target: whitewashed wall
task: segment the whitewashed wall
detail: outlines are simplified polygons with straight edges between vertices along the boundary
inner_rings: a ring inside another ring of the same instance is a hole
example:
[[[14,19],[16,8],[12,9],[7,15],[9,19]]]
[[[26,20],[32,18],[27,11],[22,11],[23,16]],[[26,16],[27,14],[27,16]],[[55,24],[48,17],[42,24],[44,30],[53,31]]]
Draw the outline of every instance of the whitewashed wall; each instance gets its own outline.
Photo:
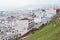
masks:
[[[22,35],[28,31],[27,29],[28,27],[28,20],[21,20],[19,21],[20,20],[16,21],[17,25],[15,28],[15,29],[19,31],[19,33],[23,34]]]
[[[50,10],[46,10],[46,11],[47,16],[45,17],[51,17],[56,14],[56,10],[52,9],[48,9]]]

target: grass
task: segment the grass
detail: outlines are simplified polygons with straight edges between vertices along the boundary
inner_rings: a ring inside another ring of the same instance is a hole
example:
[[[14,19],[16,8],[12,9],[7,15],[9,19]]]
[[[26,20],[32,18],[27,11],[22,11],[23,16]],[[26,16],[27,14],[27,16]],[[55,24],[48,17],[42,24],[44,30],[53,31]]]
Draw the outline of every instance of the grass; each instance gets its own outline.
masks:
[[[25,39],[26,40],[60,40],[60,24],[60,20],[55,21],[59,24],[59,26],[57,26],[55,27],[53,22],[52,24],[52,22],[47,25],[43,28],[37,31],[32,35]]]

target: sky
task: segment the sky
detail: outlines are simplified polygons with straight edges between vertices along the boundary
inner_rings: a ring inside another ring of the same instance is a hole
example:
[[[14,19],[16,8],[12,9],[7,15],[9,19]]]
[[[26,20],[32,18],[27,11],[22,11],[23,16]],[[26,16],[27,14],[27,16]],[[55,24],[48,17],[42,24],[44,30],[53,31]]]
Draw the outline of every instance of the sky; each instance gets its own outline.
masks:
[[[60,0],[0,0],[0,10],[4,10],[16,8],[21,7],[34,5],[41,5],[39,6],[46,5],[60,5]]]

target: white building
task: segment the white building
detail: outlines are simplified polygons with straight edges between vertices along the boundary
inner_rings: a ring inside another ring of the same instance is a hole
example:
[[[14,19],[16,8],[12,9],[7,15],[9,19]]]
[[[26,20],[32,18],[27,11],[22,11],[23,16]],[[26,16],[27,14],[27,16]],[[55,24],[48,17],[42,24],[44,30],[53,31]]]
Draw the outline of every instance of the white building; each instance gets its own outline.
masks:
[[[7,26],[9,25],[9,26],[18,31],[18,34],[22,34],[20,35],[22,36],[31,30],[32,30],[32,27],[34,27],[34,21],[32,17],[27,17],[29,18],[17,19],[16,18],[8,22],[8,24],[6,22],[4,23],[8,25]]]
[[[51,17],[52,17],[56,14],[56,10],[54,9],[43,9],[45,10],[36,11],[35,13],[36,17],[34,18],[34,22],[38,24],[35,24],[35,27],[33,28],[39,28],[42,24],[46,24],[47,22],[51,21]]]
[[[46,16],[44,17],[50,17],[50,18],[54,16],[56,14],[56,10],[54,9],[50,9],[46,10],[46,14],[45,12]]]

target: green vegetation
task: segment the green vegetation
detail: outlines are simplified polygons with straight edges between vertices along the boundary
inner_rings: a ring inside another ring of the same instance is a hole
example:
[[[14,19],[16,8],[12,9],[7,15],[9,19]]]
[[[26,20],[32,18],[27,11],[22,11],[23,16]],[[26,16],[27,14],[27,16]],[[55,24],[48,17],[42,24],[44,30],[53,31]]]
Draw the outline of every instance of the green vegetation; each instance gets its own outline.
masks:
[[[60,17],[58,15],[55,19],[54,17],[55,20],[54,20],[48,24],[49,25],[43,26],[45,27],[37,31],[32,35],[25,39],[26,40],[60,40],[60,18],[59,20]],[[56,16],[56,15],[55,14],[55,16]],[[54,22],[55,22],[55,23],[54,24]],[[57,26],[54,26],[55,25]]]

